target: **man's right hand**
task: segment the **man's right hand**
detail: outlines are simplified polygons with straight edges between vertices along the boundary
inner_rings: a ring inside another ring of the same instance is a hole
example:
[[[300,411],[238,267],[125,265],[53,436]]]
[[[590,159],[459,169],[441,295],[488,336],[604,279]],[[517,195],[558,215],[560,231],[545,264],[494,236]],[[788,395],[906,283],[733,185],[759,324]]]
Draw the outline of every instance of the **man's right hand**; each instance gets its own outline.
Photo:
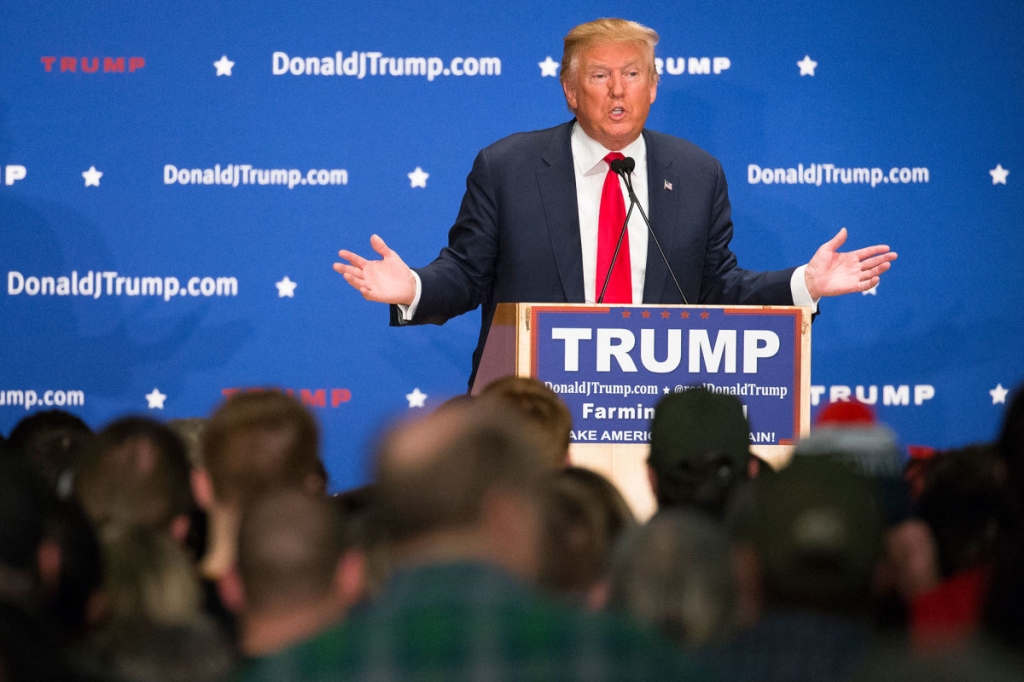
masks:
[[[366,300],[393,304],[412,305],[416,291],[415,279],[410,268],[406,265],[399,255],[390,249],[379,235],[373,235],[370,240],[371,246],[383,259],[371,261],[345,249],[340,251],[338,255],[349,263],[334,263],[333,268],[344,277],[347,282],[361,293]]]

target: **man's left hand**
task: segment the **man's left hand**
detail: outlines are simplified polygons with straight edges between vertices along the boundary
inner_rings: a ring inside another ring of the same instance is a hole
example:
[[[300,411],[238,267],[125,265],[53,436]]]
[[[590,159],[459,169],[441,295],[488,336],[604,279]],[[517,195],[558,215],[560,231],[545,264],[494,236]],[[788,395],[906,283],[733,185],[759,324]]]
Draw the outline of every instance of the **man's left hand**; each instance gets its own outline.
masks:
[[[805,269],[805,280],[808,292],[815,301],[822,297],[839,295],[869,290],[878,284],[880,275],[888,270],[891,262],[897,258],[897,254],[891,251],[887,245],[878,245],[862,248],[855,251],[841,253],[837,250],[843,245],[847,238],[847,231],[844,226],[835,237],[821,246],[814,255]]]

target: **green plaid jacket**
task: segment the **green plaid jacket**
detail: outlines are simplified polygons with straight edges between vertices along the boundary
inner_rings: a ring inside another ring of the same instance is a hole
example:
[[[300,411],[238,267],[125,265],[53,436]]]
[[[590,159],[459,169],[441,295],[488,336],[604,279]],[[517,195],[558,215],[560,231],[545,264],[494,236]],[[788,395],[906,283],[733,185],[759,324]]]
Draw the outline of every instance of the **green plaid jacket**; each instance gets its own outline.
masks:
[[[277,655],[249,661],[240,674],[241,681],[340,680],[385,682],[396,681],[563,681],[704,680],[705,676],[671,644],[617,616],[586,614],[541,597],[505,573],[484,563],[456,563],[424,566],[396,573],[376,601],[355,611],[342,624]]]

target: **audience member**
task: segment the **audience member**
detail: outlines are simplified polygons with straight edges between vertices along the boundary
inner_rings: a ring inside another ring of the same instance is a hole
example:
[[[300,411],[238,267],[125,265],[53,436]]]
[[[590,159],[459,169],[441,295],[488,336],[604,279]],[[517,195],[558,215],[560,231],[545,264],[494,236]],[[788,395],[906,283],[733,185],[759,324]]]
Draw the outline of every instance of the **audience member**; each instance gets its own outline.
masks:
[[[916,646],[944,647],[963,642],[977,630],[997,540],[998,524],[1004,486],[998,472],[996,449],[990,446],[974,446],[938,453],[931,461],[925,477],[925,485],[919,502],[920,516],[929,525],[935,538],[942,582],[933,589],[917,595],[913,601],[911,630]]]
[[[649,623],[687,649],[726,642],[736,631],[736,598],[729,541],[723,529],[705,514],[685,509],[669,509],[658,513],[643,526],[628,534],[616,554],[610,571],[609,606],[626,612],[641,622]]]
[[[1000,533],[995,549],[988,594],[984,608],[983,625],[985,634],[1016,657],[1018,666],[1024,666],[1024,554],[1024,385],[1017,388],[1007,408],[998,441],[998,450],[1006,465],[1006,490],[1000,527]]]
[[[203,576],[212,580],[219,579],[234,565],[239,522],[246,505],[260,495],[274,490],[292,488],[323,493],[326,487],[326,475],[319,453],[319,435],[314,416],[295,399],[276,390],[234,394],[212,415],[205,429],[202,446],[204,466],[194,471],[193,484],[196,500],[209,514],[209,536],[207,550],[200,565]]]
[[[194,468],[201,468],[204,463],[202,448],[203,435],[207,424],[207,418],[193,418],[173,419],[168,421],[167,426],[174,431],[186,446],[186,452],[190,465]]]
[[[883,526],[880,510],[868,484],[845,466],[827,457],[796,458],[784,471],[756,482],[758,512],[754,520],[753,539],[764,603],[760,621],[724,645],[702,649],[701,658],[722,672],[726,680],[840,680],[868,653],[871,640],[868,606],[873,575],[881,547]]]
[[[88,677],[74,669],[68,655],[68,642],[55,625],[45,606],[47,595],[53,594],[60,579],[60,547],[47,536],[47,524],[51,510],[57,503],[57,498],[45,479],[24,460],[0,460],[0,666],[6,682],[28,682],[38,680],[80,680]]]
[[[243,653],[256,660],[268,657],[305,641],[340,622],[350,607],[362,598],[365,557],[355,546],[337,506],[328,497],[291,490],[272,493],[256,501],[244,515],[240,529],[237,573],[241,631],[240,645]]]
[[[116,649],[125,641],[134,639],[141,632],[157,626],[185,625],[196,619],[201,612],[202,596],[195,569],[179,545],[160,530],[143,526],[125,526],[106,524],[100,534],[105,558],[105,608],[100,637],[107,649]]]
[[[871,483],[882,504],[887,525],[893,527],[913,516],[909,485],[904,476],[907,460],[900,447],[896,434],[886,425],[879,423],[870,406],[854,401],[832,403],[822,409],[810,434],[797,442],[793,457],[828,455],[847,463]]]
[[[635,525],[636,521],[620,491],[606,478],[593,470],[576,467],[569,467],[555,474],[544,488],[542,500],[542,518],[541,562],[538,583],[541,587],[578,605],[599,608],[605,600],[606,585],[603,581],[615,547],[621,536]]]
[[[95,638],[108,658],[110,668],[117,678],[132,681],[146,679],[186,679],[190,682],[221,680],[234,669],[234,660],[231,647],[223,632],[202,611],[202,591],[194,567],[182,547],[163,531],[153,527],[106,524],[101,534],[106,558],[105,615]],[[184,663],[176,661],[172,653],[188,653],[201,651],[206,660]],[[194,677],[184,678],[183,670]]]
[[[142,525],[167,534],[179,543],[183,543],[189,531],[191,514],[194,507],[190,484],[190,468],[184,442],[167,426],[147,417],[126,417],[110,423],[97,434],[91,446],[80,457],[75,480],[75,494],[96,528],[111,524],[122,526]]]
[[[535,595],[523,581],[537,577],[540,524],[539,494],[550,466],[525,436],[530,432],[506,412],[494,412],[487,404],[469,405],[398,427],[385,440],[375,461],[381,524],[393,543],[398,568],[375,602],[355,609],[345,623],[250,670],[246,679],[516,679],[694,679],[694,669],[665,644],[608,615],[589,615]]]
[[[520,416],[534,431],[540,439],[545,457],[555,468],[563,467],[569,464],[569,447],[571,439],[572,417],[569,408],[559,396],[545,384],[536,378],[526,377],[506,376],[489,383],[479,395],[486,400],[495,400],[500,408],[510,409]]]
[[[46,610],[53,624],[68,642],[81,643],[97,620],[102,600],[104,561],[100,541],[94,528],[84,511],[74,499],[56,500],[51,507],[46,523],[46,538],[56,549],[59,556],[59,565],[56,584],[44,595]]]
[[[381,591],[391,570],[391,559],[387,540],[381,530],[376,508],[378,493],[376,487],[373,483],[336,494],[331,498],[345,521],[346,534],[350,539],[350,544],[364,556],[364,576],[363,599],[372,599]]]
[[[11,451],[27,458],[40,472],[61,498],[66,497],[70,492],[76,460],[90,439],[92,431],[79,417],[62,410],[48,410],[34,413],[24,418],[15,425],[8,437],[8,446]]]
[[[871,406],[855,401],[842,401],[827,405],[819,413],[811,433],[796,444],[794,457],[827,456],[847,464],[869,483],[884,513],[886,533],[871,600],[873,619],[876,627],[892,635],[901,635],[906,632],[912,617],[912,605],[919,595],[935,588],[941,581],[933,532],[917,514],[907,473],[909,461],[894,432],[878,420]]]
[[[197,470],[203,468],[202,441],[207,421],[206,418],[193,418],[175,419],[168,421],[167,425],[173,430],[184,443],[191,468]],[[196,560],[203,555],[207,544],[207,529],[208,519],[205,510],[198,505],[194,505],[189,520],[189,529],[184,544],[190,555]]]
[[[660,509],[683,507],[698,509],[716,518],[722,518],[729,499],[739,483],[748,478],[750,429],[741,404],[734,396],[712,393],[703,388],[694,387],[685,391],[664,396],[657,404],[651,426],[651,442],[648,468],[651,485]]]

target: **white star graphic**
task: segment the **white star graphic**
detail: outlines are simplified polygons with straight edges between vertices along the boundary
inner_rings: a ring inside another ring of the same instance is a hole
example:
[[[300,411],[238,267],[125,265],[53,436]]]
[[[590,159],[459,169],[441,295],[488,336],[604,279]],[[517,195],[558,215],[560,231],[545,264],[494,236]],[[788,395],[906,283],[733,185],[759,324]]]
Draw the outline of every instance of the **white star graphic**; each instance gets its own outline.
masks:
[[[800,77],[807,75],[814,77],[815,73],[815,69],[819,63],[810,59],[809,55],[805,55],[804,59],[796,63],[800,69]]]
[[[279,294],[279,298],[287,297],[294,298],[294,291],[298,283],[290,280],[287,274],[282,280],[275,283]]]
[[[100,179],[103,175],[103,173],[97,170],[95,166],[91,166],[87,171],[82,172],[82,175],[85,181],[85,187],[93,186],[100,187]]]
[[[409,403],[409,408],[423,408],[426,400],[428,396],[420,391],[418,387],[416,387],[413,392],[405,396]]]
[[[417,166],[413,172],[407,174],[410,180],[411,188],[421,187],[422,188],[426,188],[426,182],[429,177],[429,173],[424,172],[421,167]]]
[[[999,383],[996,388],[989,391],[992,398],[992,403],[993,405],[1006,403],[1006,396],[1010,392]]]
[[[989,171],[989,172],[992,177],[992,181],[993,185],[1000,184],[1006,185],[1007,183],[1006,179],[1010,171],[1002,167],[1001,164],[997,164],[996,168]]]
[[[541,77],[557,77],[557,71],[560,65],[560,63],[552,59],[549,54],[543,62],[539,62],[538,65],[541,70]]]
[[[873,296],[877,296],[877,291],[878,285],[876,284],[875,286],[861,292],[864,297],[869,295]]]
[[[168,396],[160,392],[158,388],[154,388],[153,391],[145,396],[148,403],[148,409],[164,409],[164,402]]]
[[[217,71],[216,76],[232,76],[232,69],[236,62],[230,61],[224,54],[221,59],[213,63]]]

